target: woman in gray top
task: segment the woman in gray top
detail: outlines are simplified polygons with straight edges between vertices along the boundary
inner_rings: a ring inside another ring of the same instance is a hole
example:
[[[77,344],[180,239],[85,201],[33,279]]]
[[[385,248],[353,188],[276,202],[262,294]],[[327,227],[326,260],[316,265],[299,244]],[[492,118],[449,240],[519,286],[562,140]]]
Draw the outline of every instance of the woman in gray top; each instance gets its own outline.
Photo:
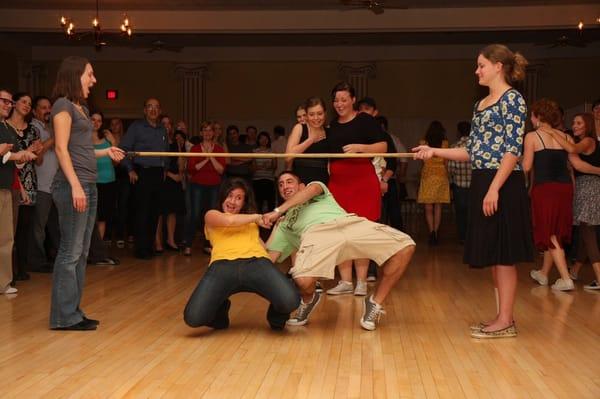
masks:
[[[91,88],[96,82],[92,66],[84,57],[68,57],[60,64],[53,93],[54,103],[52,109],[51,119],[55,134],[55,150],[60,166],[55,176],[52,189],[52,195],[58,211],[61,238],[54,266],[50,321],[50,328],[54,330],[95,330],[99,322],[86,317],[80,306],[85,276],[86,261],[95,220],[97,203],[96,174],[96,157],[108,156],[116,162],[124,158],[124,152],[118,148],[112,147],[100,150],[94,150],[92,135],[93,128],[85,102]]]

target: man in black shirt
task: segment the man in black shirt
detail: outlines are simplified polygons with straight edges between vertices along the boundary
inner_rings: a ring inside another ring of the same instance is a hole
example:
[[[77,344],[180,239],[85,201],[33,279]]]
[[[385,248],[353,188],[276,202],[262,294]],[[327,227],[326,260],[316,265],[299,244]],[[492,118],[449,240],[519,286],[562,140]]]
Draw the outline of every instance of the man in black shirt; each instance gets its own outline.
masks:
[[[158,219],[160,191],[163,186],[165,160],[161,157],[137,157],[133,161],[125,159],[121,162],[128,171],[131,184],[135,185],[136,212],[135,217],[135,257],[142,259],[150,259],[154,254],[153,246]],[[133,122],[122,139],[120,146],[124,151],[159,152],[168,151],[167,131],[160,122],[161,109],[159,101],[154,98],[148,98],[144,104],[144,118]]]

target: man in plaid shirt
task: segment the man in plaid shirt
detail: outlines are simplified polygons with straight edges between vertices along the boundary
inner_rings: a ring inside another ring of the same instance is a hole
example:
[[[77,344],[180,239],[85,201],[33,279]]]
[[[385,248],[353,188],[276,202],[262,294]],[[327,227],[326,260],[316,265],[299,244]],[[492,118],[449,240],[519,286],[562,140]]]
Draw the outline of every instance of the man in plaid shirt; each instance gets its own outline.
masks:
[[[468,203],[469,189],[471,181],[471,166],[470,162],[448,161],[448,168],[454,203],[459,240],[461,244],[465,241],[468,212]],[[461,147],[466,147],[467,141],[471,127],[469,122],[463,121],[458,123],[457,127],[459,140],[450,147],[454,148]]]

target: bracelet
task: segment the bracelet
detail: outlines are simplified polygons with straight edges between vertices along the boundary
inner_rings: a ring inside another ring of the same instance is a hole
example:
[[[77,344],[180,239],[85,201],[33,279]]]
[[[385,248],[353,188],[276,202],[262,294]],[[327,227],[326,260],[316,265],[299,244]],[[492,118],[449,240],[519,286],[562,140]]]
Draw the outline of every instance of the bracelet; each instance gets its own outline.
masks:
[[[273,211],[281,215],[283,214],[283,213],[277,206]]]

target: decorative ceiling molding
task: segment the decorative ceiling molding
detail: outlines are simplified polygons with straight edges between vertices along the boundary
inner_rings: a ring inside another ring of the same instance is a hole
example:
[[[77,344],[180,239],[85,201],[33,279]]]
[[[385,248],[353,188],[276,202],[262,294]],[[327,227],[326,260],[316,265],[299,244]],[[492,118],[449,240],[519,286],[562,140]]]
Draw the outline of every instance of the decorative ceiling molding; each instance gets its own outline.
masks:
[[[364,10],[223,10],[219,11],[185,10],[138,10],[129,12],[132,21],[136,27],[136,32],[196,33],[264,33],[325,32],[413,32],[542,29],[574,28],[583,16],[595,16],[599,11],[597,5],[579,4],[577,5],[489,7],[467,8],[391,9],[380,15],[375,15]],[[29,32],[48,32],[57,31],[57,23],[63,10],[59,9],[0,9],[0,31]],[[113,10],[107,10],[101,14],[106,26],[119,26],[123,13]],[[68,13],[75,19],[84,21],[93,19],[94,10],[72,10]]]

